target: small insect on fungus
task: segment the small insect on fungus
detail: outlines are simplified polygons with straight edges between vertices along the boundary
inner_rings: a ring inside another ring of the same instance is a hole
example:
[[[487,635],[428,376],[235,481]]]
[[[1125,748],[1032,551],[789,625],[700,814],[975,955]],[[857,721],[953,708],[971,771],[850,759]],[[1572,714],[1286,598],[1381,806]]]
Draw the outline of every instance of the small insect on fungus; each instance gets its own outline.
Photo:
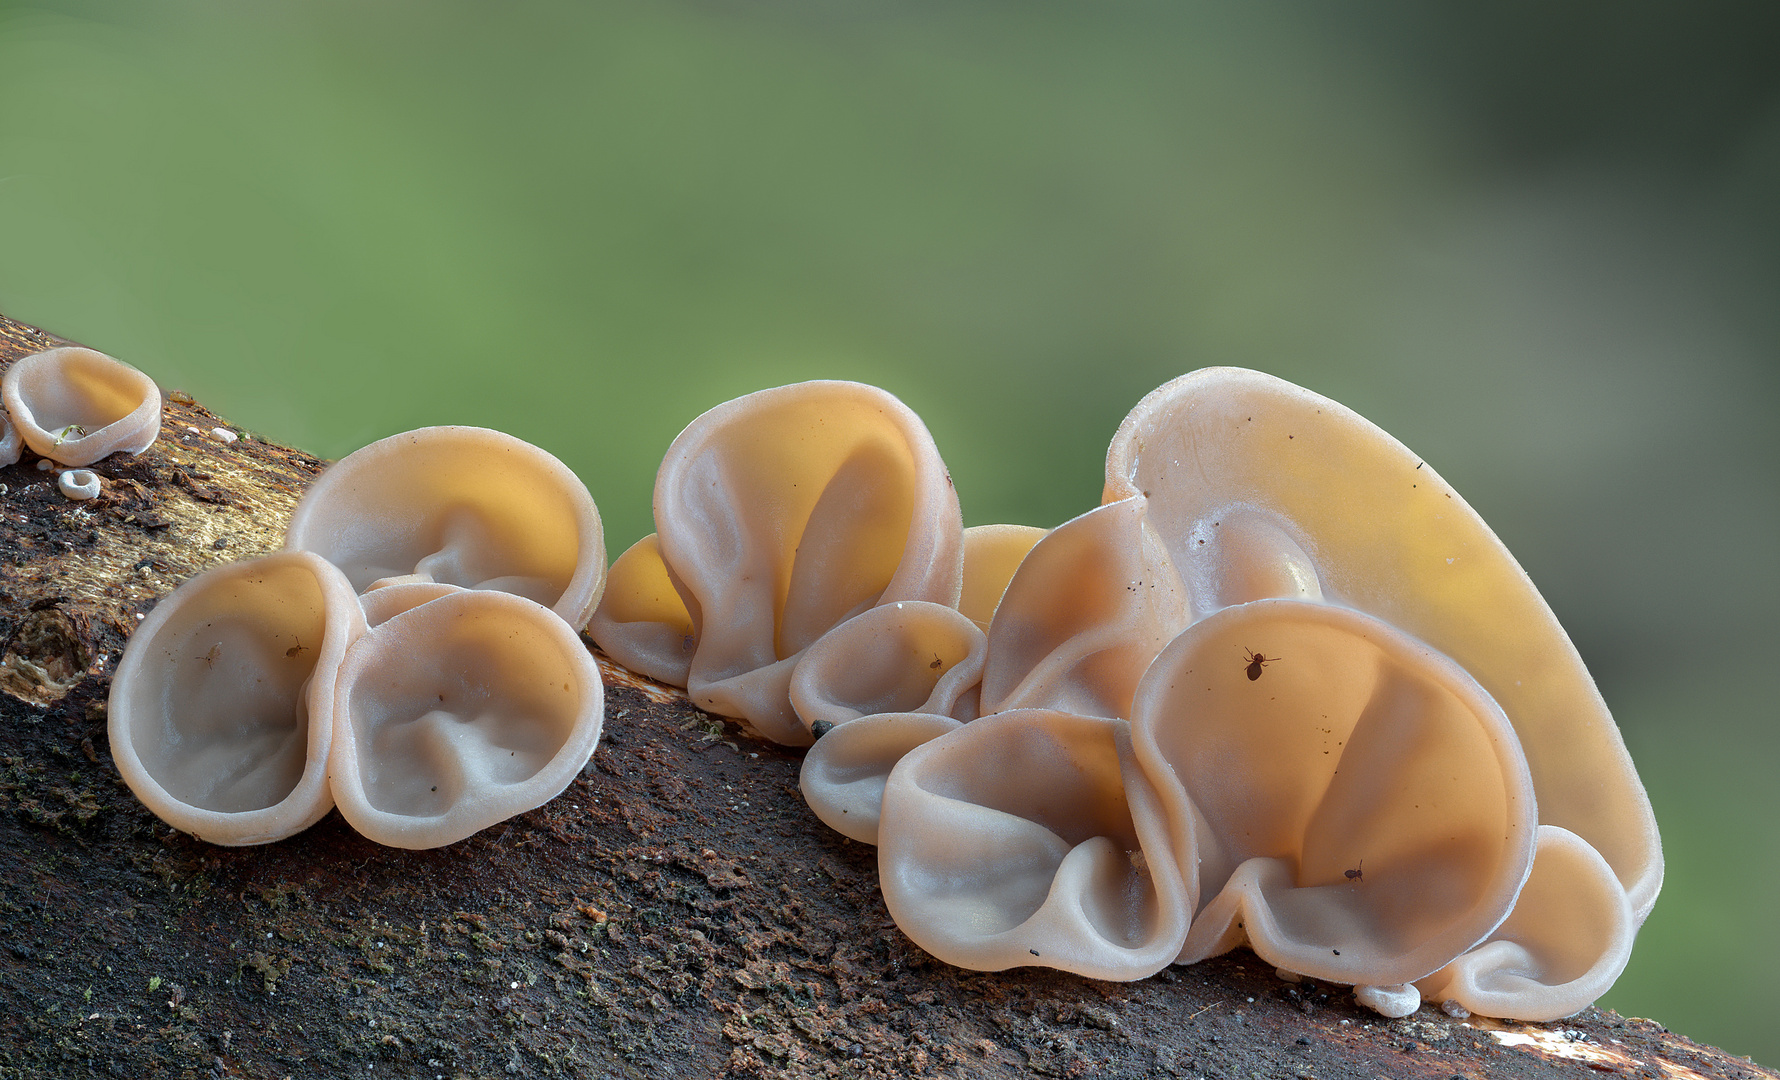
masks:
[[[297,643],[285,651],[285,658],[293,658],[306,651],[306,647],[301,644],[299,639],[293,638]]]
[[[930,669],[937,670],[942,667],[943,662],[939,655],[935,653],[935,658],[933,662],[928,665]]]
[[[1282,657],[1270,657],[1258,652],[1251,652],[1245,649],[1244,656],[1247,678],[1251,681],[1256,681],[1261,677],[1263,667],[1267,664],[1280,660]]]
[[[1361,860],[1357,868],[1344,871],[1344,875],[1347,880],[1355,882],[1363,882],[1363,860]]]
[[[196,658],[205,661],[207,667],[213,666],[215,661],[218,657],[220,650],[220,642],[212,645],[210,649],[204,654]]]

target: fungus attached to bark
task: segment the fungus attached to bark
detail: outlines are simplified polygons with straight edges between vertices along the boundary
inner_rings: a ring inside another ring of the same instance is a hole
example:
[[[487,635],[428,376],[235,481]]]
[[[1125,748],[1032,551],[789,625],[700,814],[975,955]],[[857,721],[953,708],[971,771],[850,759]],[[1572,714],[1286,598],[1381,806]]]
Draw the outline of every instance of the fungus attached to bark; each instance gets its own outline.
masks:
[[[664,563],[657,534],[649,534],[631,546],[612,564],[603,598],[588,624],[588,633],[611,657],[630,670],[674,686],[686,687],[697,637],[692,618]]]
[[[108,712],[110,747],[124,781],[152,812],[177,828],[219,845],[259,844],[288,837],[319,820],[333,804],[325,766],[331,746],[335,674],[348,647],[365,631],[364,618],[350,585],[335,567],[311,553],[286,552],[214,568],[184,583],[154,609],[136,630],[113,677]]]
[[[653,551],[640,545],[615,567],[611,601],[593,624],[593,636],[613,657],[647,657],[650,669],[678,674],[677,640],[685,657],[685,685],[694,704],[720,714],[744,718],[763,734],[784,744],[807,745],[812,738],[789,704],[791,671],[806,648],[843,621],[879,604],[910,599],[957,605],[962,579],[962,520],[949,476],[925,426],[905,405],[883,390],[856,383],[819,380],[762,391],[717,406],[694,420],[670,446],[657,475],[654,504],[657,532]],[[662,591],[664,578],[679,596],[676,605]]]
[[[874,834],[887,903],[905,932],[944,960],[975,968],[1034,962],[1116,979],[1142,976],[1159,937],[1129,929],[1181,922],[1180,963],[1248,944],[1279,969],[1355,985],[1366,1004],[1392,1015],[1413,1009],[1421,991],[1486,1014],[1551,1017],[1579,1010],[1610,984],[1660,886],[1663,860],[1648,800],[1597,690],[1553,615],[1496,536],[1427,465],[1375,426],[1330,400],[1258,372],[1214,368],[1182,376],[1143,399],[1110,444],[1102,506],[1045,534],[1020,561],[990,621],[979,719],[924,743],[852,724],[855,736],[817,753],[816,790],[851,814],[887,769]],[[1117,882],[1119,852],[1141,851],[1144,867],[1178,866],[1182,890],[1126,891],[1122,907],[1066,871],[1066,856]],[[1081,763],[1111,749],[1120,761],[1120,785]],[[1113,964],[1090,958],[1098,938],[1138,949]]]
[[[447,845],[554,798],[572,781],[594,750],[603,724],[603,688],[597,666],[574,630],[547,608],[521,597],[494,591],[453,591],[395,614],[368,631],[343,658],[334,703],[335,736],[329,767],[334,798],[346,820],[367,837],[390,846],[422,849]]]
[[[16,464],[22,456],[23,442],[18,427],[9,420],[4,412],[0,410],[0,468]]]
[[[97,474],[88,469],[68,469],[60,473],[57,478],[58,490],[67,498],[74,501],[84,501],[94,499],[101,493],[102,487],[101,481]]]
[[[549,607],[574,628],[583,626],[600,598],[606,575],[603,529],[591,494],[570,469],[545,451],[505,433],[476,427],[428,427],[385,438],[346,456],[322,473],[294,510],[287,534],[288,548],[313,551],[341,568],[359,592],[398,582],[432,582],[517,594]]]
[[[0,397],[20,439],[39,455],[67,466],[90,465],[115,452],[138,454],[152,444],[159,432],[162,400],[158,387],[147,375],[105,354],[77,346],[63,346],[23,357],[14,363],[0,380]],[[8,439],[0,439],[0,459],[6,455]],[[12,461],[17,461],[17,445],[12,446]]]
[[[1637,924],[1628,900],[1601,854],[1569,831],[1547,824],[1539,827],[1533,868],[1511,914],[1484,942],[1417,984],[1426,999],[1453,1003],[1474,1013],[1533,1021],[1553,1020],[1579,1012],[1608,990],[1629,961]]]
[[[877,830],[880,880],[889,912],[906,935],[944,962],[984,971],[1027,965],[1055,967],[1096,978],[1127,980],[1151,975],[1175,959],[1186,933],[1194,896],[1190,872],[1174,856],[1171,837],[1146,777],[1123,766],[1128,727],[1124,721],[1027,708],[980,718],[908,751],[886,780]]]
[[[1322,598],[1369,613],[1451,658],[1494,697],[1514,728],[1537,790],[1540,823],[1563,826],[1596,848],[1613,868],[1641,922],[1662,884],[1662,852],[1649,802],[1615,724],[1575,648],[1525,573],[1486,524],[1430,466],[1377,426],[1328,398],[1261,372],[1210,367],[1179,377],[1143,398],[1123,422],[1109,447],[1103,503],[1141,503],[1147,527],[1165,545],[1198,613],[1263,597]]]
[[[1536,820],[1532,784],[1511,728],[1496,703],[1455,663],[1376,619],[1349,609],[1290,600],[1265,600],[1220,610],[1179,635],[1146,672],[1135,698],[1130,734],[1135,763],[1158,792],[1181,863],[1198,866],[1201,901],[1179,959],[1189,964],[1247,942],[1269,965],[1352,985],[1392,986],[1425,977],[1487,935],[1507,915],[1531,867]],[[1240,657],[1245,646],[1285,656],[1260,679],[1250,681]]]

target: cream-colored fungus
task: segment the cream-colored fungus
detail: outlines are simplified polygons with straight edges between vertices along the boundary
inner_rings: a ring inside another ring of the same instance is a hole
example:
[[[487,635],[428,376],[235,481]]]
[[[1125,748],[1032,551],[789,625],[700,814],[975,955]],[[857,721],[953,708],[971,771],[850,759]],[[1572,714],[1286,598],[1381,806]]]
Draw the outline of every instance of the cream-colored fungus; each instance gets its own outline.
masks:
[[[87,466],[115,452],[138,454],[157,438],[161,419],[161,393],[153,380],[138,370],[104,354],[77,346],[64,346],[26,356],[13,363],[0,381],[0,398],[13,425],[25,444],[42,456],[68,466]],[[6,449],[0,441],[0,457]]]
[[[1533,870],[1510,916],[1483,943],[1417,984],[1426,999],[1454,1003],[1474,1013],[1533,1021],[1555,1020],[1581,1011],[1609,989],[1629,960],[1637,924],[1628,900],[1607,863],[1593,847],[1566,830],[1548,825],[1539,827]]]
[[[929,713],[966,721],[975,716],[987,642],[977,625],[954,608],[922,601],[898,601],[867,610],[832,629],[804,652],[794,669],[789,689],[791,704],[805,725],[814,730],[818,724],[833,726],[878,713]]]
[[[435,582],[403,582],[381,586],[358,596],[368,627],[375,628],[394,617],[430,601],[459,592],[467,591],[463,587]]]
[[[102,485],[99,476],[90,469],[68,469],[61,472],[57,478],[58,489],[66,498],[76,501],[84,501],[94,499],[101,493]]]
[[[800,789],[807,803],[821,821],[852,839],[876,845],[883,792],[890,772],[907,752],[962,725],[957,719],[930,713],[886,712],[863,717],[826,731],[807,752],[800,773]]]
[[[693,621],[664,562],[656,534],[649,534],[627,549],[612,565],[603,599],[588,624],[588,632],[614,660],[633,671],[674,686],[687,686],[696,638]]]
[[[0,468],[18,463],[22,455],[23,442],[18,428],[9,421],[4,412],[0,412]]]
[[[693,421],[670,446],[657,475],[654,505],[661,570],[644,554],[626,567],[606,616],[595,621],[594,639],[613,657],[641,654],[669,662],[681,614],[658,591],[663,572],[677,591],[693,633],[685,686],[693,703],[716,713],[744,718],[765,736],[786,744],[807,745],[811,736],[790,705],[788,682],[802,651],[835,626],[875,605],[909,599],[956,605],[962,578],[962,524],[956,494],[926,427],[906,406],[883,390],[851,382],[816,381],[761,391],[717,406]]]
[[[1422,998],[1414,984],[1393,984],[1389,985],[1360,985],[1355,987],[1355,996],[1359,1003],[1389,1018],[1399,1018],[1411,1015],[1419,1008]]]
[[[1049,708],[1082,715],[1126,718],[1137,681],[1154,656],[1192,620],[1186,593],[1161,544],[1146,525],[1141,499],[1097,508],[1050,531],[1028,552],[1006,589],[990,625],[981,699],[984,713],[1017,708]]]
[[[347,649],[366,629],[350,585],[337,569],[311,553],[287,552],[212,569],[186,582],[160,602],[136,630],[114,674],[108,708],[110,747],[124,781],[149,809],[169,824],[215,844],[262,844],[290,836],[319,820],[332,805],[325,767],[331,744],[335,673]]]
[[[1177,958],[1185,963],[1246,943],[1282,970],[1353,984],[1362,1000],[1387,1015],[1406,1015],[1432,985],[1454,1007],[1504,1015],[1563,1015],[1588,1004],[1624,966],[1627,942],[1661,886],[1661,851],[1648,801],[1592,681],[1543,600],[1486,525],[1422,462],[1373,425],[1331,401],[1258,372],[1211,368],[1167,384],[1134,408],[1109,448],[1103,506],[1048,533],[1021,560],[990,621],[980,720],[914,748],[852,723],[859,749],[838,741],[818,763],[841,762],[867,804],[878,772],[889,766],[877,824],[882,882],[899,926],[943,960],[983,968],[1056,960],[1034,939],[1028,961],[1009,960],[1012,930],[1034,931],[1062,856],[1108,830],[1108,784],[1081,810],[1008,811],[1033,770],[1011,764],[1029,743],[1104,745],[1083,716],[1132,721],[1123,754],[1130,833],[1163,830],[1197,907]],[[1000,728],[1005,709],[1064,709],[1076,722]],[[1080,970],[1081,925],[1056,930],[1066,968]],[[1070,836],[1037,855],[1033,819]],[[929,837],[957,837],[958,853]]]
[[[1482,939],[1506,916],[1531,868],[1536,820],[1531,782],[1511,728],[1497,705],[1461,668],[1423,644],[1358,611],[1292,600],[1265,600],[1220,610],[1184,632],[1156,659],[1137,690],[1131,727],[1135,763],[1158,790],[1181,862],[1197,861],[1201,902],[1179,959],[1188,964],[1248,942],[1267,963],[1341,983],[1383,986],[1421,979]],[[1251,679],[1253,653],[1276,658]]]
[[[996,609],[1020,563],[1047,531],[1035,527],[1007,524],[993,524],[964,529],[964,557],[963,584],[958,609],[986,632]]]
[[[1514,727],[1538,791],[1539,820],[1573,831],[1603,854],[1621,882],[1640,922],[1661,888],[1662,856],[1654,816],[1621,737],[1576,650],[1523,570],[1479,516],[1423,460],[1364,418],[1329,399],[1269,375],[1237,368],[1208,368],[1179,377],[1145,397],[1124,421],[1109,447],[1104,503],[1143,499],[1147,524],[1166,546],[1197,611],[1267,595],[1326,599],[1368,612],[1453,659],[1496,699]],[[1242,530],[1239,543],[1223,538],[1225,527]]]
[[[358,592],[403,581],[435,582],[520,595],[551,608],[574,628],[583,627],[600,598],[607,572],[603,530],[592,496],[573,472],[546,451],[504,433],[476,427],[447,426],[424,428],[385,438],[350,454],[325,470],[295,508],[287,535],[288,548],[314,551],[344,570]]]
[[[1154,793],[1142,775],[1121,767],[1127,722],[1037,709],[1011,711],[977,719],[906,753],[885,783],[878,826],[880,881],[889,912],[906,935],[944,962],[983,971],[1038,964],[1099,978],[1129,980],[1150,975],[1174,960],[1186,933],[1194,892],[1174,857]]]
[[[495,823],[551,800],[571,782],[594,750],[603,724],[603,687],[595,661],[566,622],[536,602],[501,592],[460,590],[397,613],[364,635],[343,659],[335,699],[335,739],[329,762],[330,782],[341,813],[359,832],[380,843],[403,848],[431,848],[453,843]]]

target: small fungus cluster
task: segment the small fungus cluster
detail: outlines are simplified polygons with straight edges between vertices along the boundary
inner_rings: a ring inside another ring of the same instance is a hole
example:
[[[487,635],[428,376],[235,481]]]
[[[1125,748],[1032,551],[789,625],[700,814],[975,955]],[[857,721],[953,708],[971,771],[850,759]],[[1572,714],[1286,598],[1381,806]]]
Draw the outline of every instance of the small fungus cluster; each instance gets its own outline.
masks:
[[[347,456],[325,472],[294,510],[283,552],[214,568],[179,586],[140,625],[114,675],[109,711],[110,741],[122,776],[141,801],[168,823],[216,844],[243,845],[281,840],[316,822],[333,806],[365,836],[392,847],[427,848],[446,845],[557,796],[592,754],[603,723],[603,689],[596,664],[576,633],[600,599],[606,568],[601,521],[587,488],[553,456],[506,434],[472,427],[433,427],[392,436]]]
[[[1423,996],[1486,1015],[1549,1020],[1583,1009],[1615,980],[1662,883],[1662,854],[1650,806],[1617,730],[1575,649],[1530,581],[1493,533],[1437,474],[1390,436],[1338,404],[1266,374],[1220,367],[1183,375],[1142,400],[1111,441],[1102,504],[1048,532],[1008,525],[963,529],[957,496],[926,427],[893,396],[860,384],[818,381],[749,394],[698,417],[669,448],[654,489],[657,531],[620,556],[589,632],[611,656],[786,744],[807,745],[801,789],[816,815],[849,837],[878,846],[881,888],[898,927],[942,961],[983,971],[1041,964],[1106,979],[1135,979],[1247,945],[1282,972],[1355,985],[1359,1000],[1390,1016],[1413,1012]]]
[[[154,442],[160,431],[162,400],[154,380],[122,362],[90,349],[69,345],[32,354],[13,363],[0,381],[0,395],[5,411],[0,417],[0,466],[16,464],[27,447],[42,458],[40,467],[68,466],[56,476],[59,491],[72,501],[96,498],[102,489],[99,475],[87,467],[116,452],[139,454]]]

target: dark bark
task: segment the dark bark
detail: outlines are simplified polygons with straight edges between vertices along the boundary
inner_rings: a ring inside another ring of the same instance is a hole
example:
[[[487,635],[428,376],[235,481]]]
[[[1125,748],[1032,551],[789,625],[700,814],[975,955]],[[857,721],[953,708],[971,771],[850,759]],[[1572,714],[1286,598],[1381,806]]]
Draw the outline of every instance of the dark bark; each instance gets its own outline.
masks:
[[[223,422],[183,395],[169,394],[161,440],[140,456],[100,462],[106,492],[92,503],[68,503],[29,453],[0,480],[0,960],[0,1076],[291,1077],[904,1076],[1562,1077],[1595,1074],[1737,1077],[1777,1075],[1639,1020],[1593,1009],[1559,1026],[1458,1022],[1431,1008],[1388,1022],[1356,1006],[1347,987],[1282,981],[1246,951],[1132,984],[1101,983],[1041,969],[979,974],[937,964],[894,929],[877,891],[874,851],[830,832],[807,812],[797,791],[798,753],[755,740],[670,693],[608,667],[607,733],[587,770],[558,800],[440,851],[386,849],[357,836],[335,813],[300,836],[262,848],[218,848],[173,831],[146,812],[119,780],[106,744],[105,703],[110,673],[138,617],[176,584],[209,565],[274,550],[293,502],[323,462],[249,436],[229,445],[208,434]],[[42,333],[0,318],[0,363],[54,343]],[[1531,1034],[1546,1050],[1507,1045],[1505,1034]]]

